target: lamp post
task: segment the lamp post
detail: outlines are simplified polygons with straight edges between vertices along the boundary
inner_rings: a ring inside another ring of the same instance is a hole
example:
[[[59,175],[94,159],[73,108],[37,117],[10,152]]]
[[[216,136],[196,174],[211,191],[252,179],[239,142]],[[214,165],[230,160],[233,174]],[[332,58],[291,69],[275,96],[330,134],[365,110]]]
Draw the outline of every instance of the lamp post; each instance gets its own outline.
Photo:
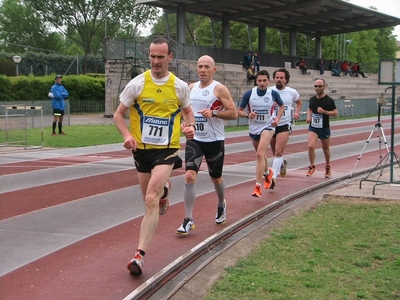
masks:
[[[345,47],[344,45],[345,51],[345,56],[346,57],[343,59],[348,61],[348,50],[349,45],[351,45],[353,41],[351,40],[353,39],[347,39],[349,40],[345,40]],[[346,46],[347,44],[348,46]]]
[[[22,59],[22,57],[17,55],[15,56],[13,56],[13,60],[16,65],[16,75],[18,78],[18,73],[19,69],[18,71],[18,66]]]

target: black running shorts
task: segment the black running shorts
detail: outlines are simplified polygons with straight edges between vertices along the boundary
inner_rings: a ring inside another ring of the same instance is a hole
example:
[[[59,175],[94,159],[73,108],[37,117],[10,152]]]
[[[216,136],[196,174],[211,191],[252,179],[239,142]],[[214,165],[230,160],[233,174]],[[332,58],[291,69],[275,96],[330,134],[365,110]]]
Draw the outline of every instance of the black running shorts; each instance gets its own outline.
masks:
[[[137,149],[136,152],[132,152],[134,160],[135,166],[138,172],[145,173],[150,173],[153,168],[158,165],[174,165],[174,169],[182,167],[182,159],[178,155],[180,149],[167,148],[165,149],[153,149],[149,150]]]
[[[195,140],[187,140],[186,144],[185,155],[186,170],[192,170],[198,172],[200,168],[203,156],[204,156],[208,167],[209,175],[213,178],[219,178],[222,176],[222,172],[224,159],[224,141],[202,142]]]
[[[276,137],[276,135],[282,132],[287,132],[288,130],[290,134],[291,132],[291,125],[289,124],[284,124],[286,125],[278,126],[275,128],[275,132],[273,136],[274,137]]]

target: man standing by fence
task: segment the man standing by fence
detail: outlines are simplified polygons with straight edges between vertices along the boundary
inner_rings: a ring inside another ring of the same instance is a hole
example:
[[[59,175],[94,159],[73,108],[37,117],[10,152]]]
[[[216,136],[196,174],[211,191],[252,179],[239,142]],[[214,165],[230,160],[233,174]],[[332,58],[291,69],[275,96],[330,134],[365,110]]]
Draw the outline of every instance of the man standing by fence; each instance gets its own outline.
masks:
[[[68,98],[69,94],[68,92],[62,84],[62,75],[55,75],[55,82],[51,89],[51,93],[53,113],[54,118],[52,125],[52,135],[55,136],[57,135],[56,130],[57,122],[58,120],[58,133],[61,135],[66,135],[62,130],[62,125],[65,107],[65,103],[64,100]]]

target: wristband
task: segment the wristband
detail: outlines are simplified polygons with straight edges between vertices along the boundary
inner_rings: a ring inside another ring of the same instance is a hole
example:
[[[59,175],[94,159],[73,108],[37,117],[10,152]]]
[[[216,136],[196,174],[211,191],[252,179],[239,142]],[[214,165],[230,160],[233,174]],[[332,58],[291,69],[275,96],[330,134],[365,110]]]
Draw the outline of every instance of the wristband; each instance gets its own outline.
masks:
[[[245,118],[249,118],[249,114],[247,113],[245,117]]]
[[[195,124],[189,124],[190,127],[191,125],[194,129],[195,132],[196,130],[196,128]]]

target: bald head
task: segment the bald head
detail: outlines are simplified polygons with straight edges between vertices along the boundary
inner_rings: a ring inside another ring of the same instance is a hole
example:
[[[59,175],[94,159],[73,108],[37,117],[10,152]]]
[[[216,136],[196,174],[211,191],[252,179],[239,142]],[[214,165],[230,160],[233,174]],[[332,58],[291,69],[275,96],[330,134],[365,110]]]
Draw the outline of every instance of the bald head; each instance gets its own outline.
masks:
[[[207,55],[206,55],[199,57],[197,64],[197,72],[199,79],[201,83],[201,87],[204,87],[208,85],[213,81],[213,77],[216,71],[215,63],[213,58]]]
[[[317,80],[316,78],[314,85],[315,91],[317,95],[318,98],[320,98],[326,95],[325,91],[326,85],[326,83],[324,79],[318,78]]]
[[[205,55],[201,56],[198,60],[198,64],[208,64],[212,67],[216,66],[215,65],[215,61],[214,60],[211,56],[207,55]]]

